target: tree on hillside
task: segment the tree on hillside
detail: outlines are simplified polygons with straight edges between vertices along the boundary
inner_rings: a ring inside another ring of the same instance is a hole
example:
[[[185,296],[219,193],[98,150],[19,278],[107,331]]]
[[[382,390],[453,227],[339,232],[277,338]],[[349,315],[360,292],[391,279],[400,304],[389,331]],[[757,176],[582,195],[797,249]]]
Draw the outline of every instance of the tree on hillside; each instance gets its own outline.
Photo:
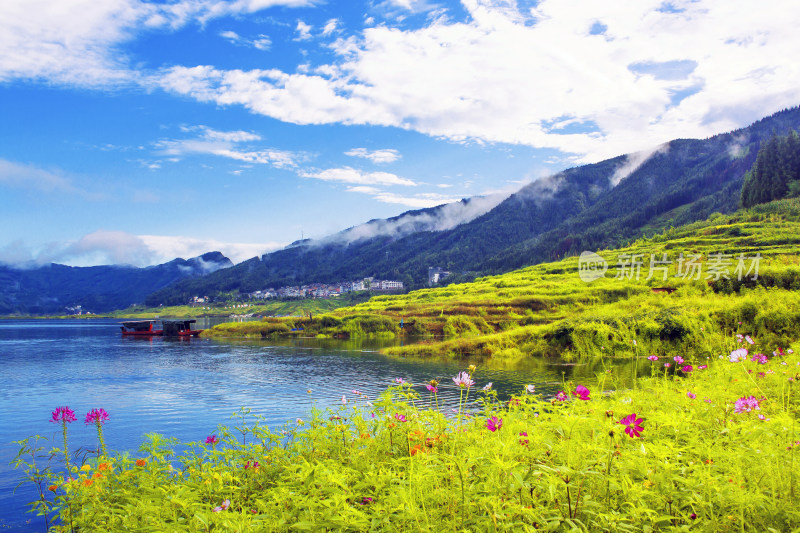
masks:
[[[750,207],[754,205],[790,196],[800,195],[800,138],[796,132],[792,131],[789,135],[782,137],[773,135],[768,142],[761,147],[757,155],[755,163],[745,176],[741,194],[741,203],[743,207]]]

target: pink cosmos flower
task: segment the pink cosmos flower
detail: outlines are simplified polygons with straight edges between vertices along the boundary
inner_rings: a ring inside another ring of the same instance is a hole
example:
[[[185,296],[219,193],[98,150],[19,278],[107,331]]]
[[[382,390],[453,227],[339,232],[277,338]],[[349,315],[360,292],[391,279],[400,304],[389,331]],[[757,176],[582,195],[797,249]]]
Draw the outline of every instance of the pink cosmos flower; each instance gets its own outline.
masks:
[[[347,400],[345,395],[343,395],[341,399],[342,406],[347,404]]]
[[[527,446],[529,443],[529,439],[525,438],[520,438],[519,440],[519,444],[523,446]],[[528,436],[527,432],[523,431],[518,433],[520,437],[527,437],[529,437]]]
[[[572,395],[577,397],[578,399],[586,401],[586,400],[590,400],[590,390],[582,385],[578,385]]]
[[[759,363],[760,364],[765,364],[768,362],[768,358],[765,354],[759,353],[752,356],[751,360]]]
[[[93,424],[97,423],[104,424],[104,422],[109,420],[108,413],[104,409],[100,408],[99,409],[95,408],[86,414],[85,419],[85,424]]]
[[[709,367],[707,366],[709,365],[699,365],[697,368],[697,370],[703,370]]]
[[[685,373],[687,373],[687,374],[693,371],[693,369],[692,365],[684,365],[681,370]]]
[[[535,393],[535,385],[529,384],[531,385],[527,385],[525,390],[526,390],[527,393],[531,394]]]
[[[482,391],[486,391],[487,392],[491,390],[492,388],[493,383],[491,382],[490,382],[482,388]]]
[[[367,505],[373,502],[373,498],[369,497],[363,497],[361,502],[356,502],[360,505]]]
[[[62,421],[66,423],[70,423],[76,421],[75,413],[68,406],[55,408],[57,409],[52,412],[51,422],[57,422]]]
[[[729,362],[739,362],[743,361],[747,359],[748,351],[744,348],[739,348],[741,349],[734,350],[730,353],[729,358]]]
[[[428,384],[429,385],[426,385],[427,390],[428,390],[433,393],[437,393],[438,392],[438,388],[432,385]]]
[[[690,391],[687,392],[687,397],[691,399],[695,399],[696,397],[696,395]]]
[[[755,410],[760,410],[760,401],[753,396],[743,397],[739,399],[735,402],[735,408],[734,412],[737,413],[749,412]]]
[[[227,499],[221,504],[223,505],[216,507],[211,511],[214,512],[219,512],[227,510],[230,506],[230,501],[231,500]]]
[[[402,423],[406,422],[407,420],[405,416],[401,414],[397,413],[394,416],[395,419]]]
[[[747,335],[744,337],[747,342],[751,345],[752,345],[755,343],[749,335]]]
[[[654,362],[658,360],[659,359],[658,356],[654,355],[649,355],[647,359]]]
[[[486,426],[490,431],[494,432],[501,428],[503,424],[503,420],[494,416],[488,419],[487,418]]]
[[[557,393],[555,398],[559,401],[566,401],[568,400],[568,396],[565,391],[562,390]]]
[[[671,363],[664,363],[664,367],[666,368],[670,368],[671,367]]]
[[[219,438],[215,435],[211,435],[206,438],[205,443],[207,444],[211,444],[212,446],[216,445],[219,441]]]
[[[619,423],[626,426],[624,432],[633,438],[639,437],[643,429],[642,425],[643,419],[637,417],[636,413],[633,413],[620,420]]]
[[[406,383],[404,382],[406,381],[402,378],[394,378],[394,382],[400,384]]]
[[[679,365],[684,363],[684,359],[680,356],[676,356],[672,359],[676,362],[675,363]]]
[[[461,388],[469,388],[473,386],[474,382],[470,376],[467,372],[460,372],[456,377],[452,378],[453,382]]]

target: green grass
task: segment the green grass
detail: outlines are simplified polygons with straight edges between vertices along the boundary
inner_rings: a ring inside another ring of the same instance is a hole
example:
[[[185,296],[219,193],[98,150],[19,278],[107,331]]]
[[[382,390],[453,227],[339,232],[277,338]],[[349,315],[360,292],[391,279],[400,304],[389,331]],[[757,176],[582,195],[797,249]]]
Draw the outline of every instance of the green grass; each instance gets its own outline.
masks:
[[[638,353],[666,353],[672,350],[702,356],[711,344],[718,343],[739,326],[771,342],[781,344],[800,336],[800,255],[800,200],[789,199],[758,206],[729,215],[713,215],[709,220],[667,230],[649,238],[640,239],[621,249],[597,251],[611,266],[605,277],[587,284],[578,277],[578,257],[537,265],[502,275],[480,278],[471,283],[414,291],[404,295],[378,296],[358,305],[335,310],[323,317],[287,321],[292,329],[303,328],[304,334],[343,338],[362,335],[378,335],[381,331],[342,326],[366,316],[385,317],[386,336],[427,337],[428,341],[385,350],[394,355],[435,356],[483,355],[492,357],[557,356],[569,359],[595,357],[598,352],[617,357],[631,357]],[[701,254],[701,279],[676,278],[678,254]],[[737,281],[735,256],[741,253],[748,258],[761,254],[758,279]],[[711,255],[715,253],[733,254],[728,274],[732,279],[706,279]],[[639,278],[615,279],[618,263],[626,255],[641,254],[643,265]],[[225,336],[252,335],[253,325],[213,327],[208,334]],[[664,252],[671,261],[666,281],[659,270],[648,280],[651,253],[659,260]],[[652,289],[663,285],[677,290],[672,294],[656,293]]]
[[[796,455],[800,449],[800,430],[797,426],[800,359],[796,354],[771,356],[767,362],[729,362],[728,353],[739,345],[733,336],[713,350],[710,359],[686,358],[692,372],[674,372],[673,353],[653,363],[642,357],[637,364],[642,375],[630,388],[614,390],[622,376],[602,371],[586,402],[570,395],[568,402],[519,390],[507,403],[477,389],[485,384],[479,367],[472,375],[476,384],[461,396],[478,399],[482,408],[449,416],[426,407],[437,399],[421,385],[393,386],[371,403],[355,398],[335,411],[315,411],[309,420],[293,422],[282,428],[269,428],[245,409],[217,431],[218,444],[189,443],[176,455],[177,441],[152,433],[136,455],[122,454],[89,459],[66,480],[55,449],[48,466],[32,467],[29,454],[33,441],[24,442],[19,464],[42,488],[42,499],[34,503],[41,513],[60,517],[53,531],[85,530],[232,531],[700,531],[797,531],[800,523],[800,474],[796,474]],[[737,412],[743,397],[758,401],[758,410]],[[621,422],[631,415],[640,420],[638,434]],[[757,340],[750,354],[778,349]],[[581,382],[565,383],[565,392],[575,391]]]

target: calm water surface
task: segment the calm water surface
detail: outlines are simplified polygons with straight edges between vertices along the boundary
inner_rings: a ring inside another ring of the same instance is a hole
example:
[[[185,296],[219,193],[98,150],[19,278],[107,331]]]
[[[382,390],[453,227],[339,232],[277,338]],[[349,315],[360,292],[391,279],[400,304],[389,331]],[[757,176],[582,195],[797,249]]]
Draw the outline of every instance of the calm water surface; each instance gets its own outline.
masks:
[[[299,417],[307,418],[313,405],[324,407],[340,405],[342,394],[352,398],[351,390],[357,389],[375,398],[398,376],[419,384],[435,377],[442,381],[441,397],[452,405],[457,399],[457,390],[449,379],[469,364],[465,361],[388,358],[376,352],[386,343],[297,339],[276,344],[257,341],[182,340],[122,338],[117,320],[0,320],[0,363],[3,369],[0,384],[0,531],[40,531],[45,528],[41,519],[25,513],[27,503],[36,498],[32,486],[23,485],[14,492],[20,473],[7,466],[19,449],[13,442],[39,433],[58,445],[61,427],[48,421],[56,406],[70,406],[79,420],[69,425],[70,451],[96,447],[95,427],[83,425],[85,412],[100,406],[111,415],[103,430],[110,450],[137,450],[145,433],[156,432],[187,442],[204,439],[241,407],[251,407],[253,414],[263,415],[271,427],[279,427]],[[491,381],[503,398],[532,382],[541,393],[554,394],[561,388],[562,371],[567,378],[590,384],[599,368],[564,365],[532,359],[519,363],[470,360],[478,363],[477,387]]]

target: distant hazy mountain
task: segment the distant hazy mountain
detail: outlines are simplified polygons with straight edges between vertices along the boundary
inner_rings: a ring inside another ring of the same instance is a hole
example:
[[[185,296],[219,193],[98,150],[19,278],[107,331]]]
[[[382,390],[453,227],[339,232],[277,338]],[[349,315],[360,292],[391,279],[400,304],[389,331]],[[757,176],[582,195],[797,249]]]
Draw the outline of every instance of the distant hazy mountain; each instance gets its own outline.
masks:
[[[743,129],[701,140],[677,139],[646,153],[624,155],[595,164],[580,166],[532,183],[499,203],[492,199],[474,198],[432,209],[412,211],[385,221],[373,221],[321,240],[297,242],[288,247],[199,278],[183,280],[148,296],[148,304],[183,303],[189,296],[234,290],[251,291],[272,286],[356,279],[367,276],[401,280],[417,289],[426,283],[428,266],[439,266],[465,276],[505,272],[515,268],[599,248],[615,246],[639,236],[708,217],[713,212],[729,213],[737,209],[744,174],[750,169],[761,144],[775,134],[800,129],[800,107],[778,112]]]
[[[65,314],[67,308],[81,306],[83,310],[98,313],[127,307],[135,303],[143,303],[146,295],[182,279],[196,277],[230,267],[233,263],[219,252],[211,252],[188,260],[176,259],[164,264],[143,268],[113,265],[108,266],[76,267],[54,264],[34,268],[22,269],[0,264],[0,314]]]

